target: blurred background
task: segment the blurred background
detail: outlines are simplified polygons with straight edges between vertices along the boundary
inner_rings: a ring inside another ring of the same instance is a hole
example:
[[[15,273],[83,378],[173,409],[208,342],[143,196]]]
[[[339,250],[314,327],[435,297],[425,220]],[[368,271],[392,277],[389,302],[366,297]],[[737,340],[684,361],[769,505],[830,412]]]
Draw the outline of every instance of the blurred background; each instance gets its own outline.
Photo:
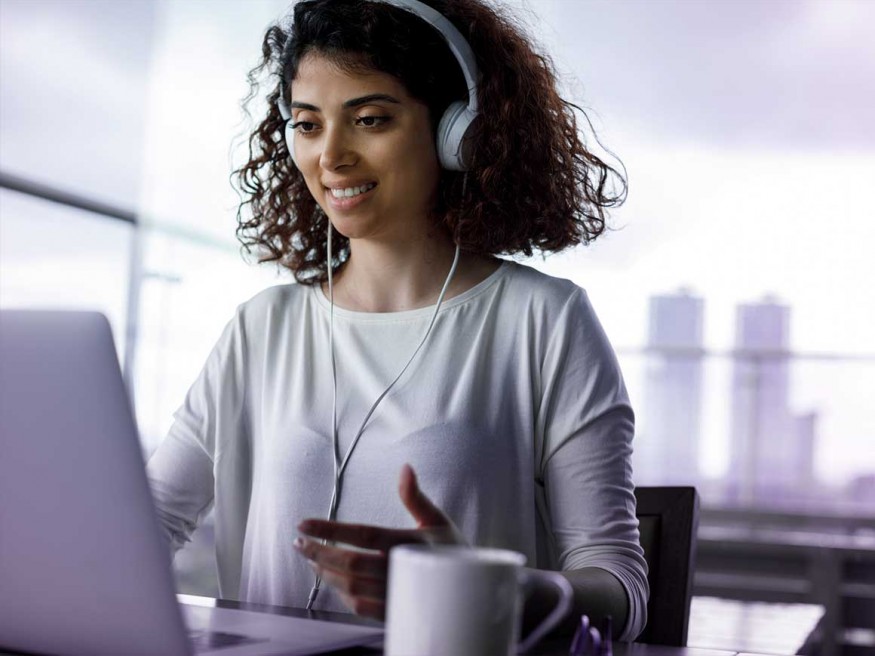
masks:
[[[690,645],[738,647],[753,623],[765,624],[757,652],[851,654],[875,652],[875,317],[873,244],[875,240],[875,126],[875,3],[870,0],[507,0],[494,3],[515,14],[556,65],[566,98],[585,108],[600,140],[628,170],[629,201],[612,215],[612,230],[590,246],[525,262],[586,288],[620,358],[638,417],[634,475],[639,485],[696,485],[703,499]],[[243,159],[245,73],[257,63],[264,29],[288,9],[287,0],[0,0],[0,306],[98,309],[110,317],[147,457],[167,431],[178,406],[236,306],[267,286],[289,282],[290,275],[244,259],[235,238],[237,198],[229,183],[230,170]],[[181,591],[217,595],[209,520],[176,561]]]

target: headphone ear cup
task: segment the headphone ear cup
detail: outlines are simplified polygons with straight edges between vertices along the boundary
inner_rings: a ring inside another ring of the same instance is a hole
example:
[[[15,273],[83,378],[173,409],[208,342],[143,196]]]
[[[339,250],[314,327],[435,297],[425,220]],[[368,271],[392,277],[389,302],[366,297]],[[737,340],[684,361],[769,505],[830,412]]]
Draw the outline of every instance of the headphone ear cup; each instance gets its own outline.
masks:
[[[477,114],[469,109],[467,105],[460,100],[451,104],[445,112],[438,125],[436,140],[436,147],[441,164],[446,170],[463,171],[468,170],[470,163],[470,154],[467,150],[466,145],[467,133]]]

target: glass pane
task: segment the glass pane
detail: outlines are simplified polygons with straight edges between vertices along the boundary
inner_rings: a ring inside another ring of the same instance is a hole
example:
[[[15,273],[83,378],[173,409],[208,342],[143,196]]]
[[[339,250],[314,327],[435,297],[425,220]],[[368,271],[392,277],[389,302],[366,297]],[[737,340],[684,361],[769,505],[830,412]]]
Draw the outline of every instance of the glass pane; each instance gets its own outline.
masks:
[[[140,190],[147,90],[156,3],[144,1],[70,0],[3,0],[0,33],[0,169],[127,208],[134,208]]]
[[[128,292],[133,226],[120,221],[103,218],[90,213],[0,188],[0,307],[35,308],[84,309],[101,311],[109,318],[121,361],[125,350]]]
[[[875,94],[872,42],[864,26],[875,18],[875,7],[870,1],[738,3],[629,0],[621,3],[506,0],[536,13],[531,24],[564,75],[567,96],[588,110],[601,140],[622,159],[630,177],[628,203],[612,214],[611,230],[589,247],[531,262],[548,273],[568,278],[586,288],[622,360],[638,418],[636,480],[641,483],[699,482],[706,503],[847,510],[875,504],[875,428],[862,390],[872,390],[875,364],[875,297],[870,290],[875,268],[869,245],[875,241],[875,197],[871,193],[871,171],[875,169],[875,134],[865,111]],[[771,304],[783,307],[780,339],[761,346],[743,341],[739,315],[741,307],[763,308]],[[652,332],[655,300],[686,296],[698,298],[695,335],[685,333],[692,325],[679,308],[661,327],[682,340],[668,344]]]
[[[144,157],[143,191],[139,210],[154,223],[190,230],[230,243],[234,242],[235,214],[238,198],[229,183],[232,154],[241,155],[245,130],[241,101],[248,92],[247,73],[259,61],[263,36],[269,24],[284,15],[289,6],[287,0],[265,0],[241,2],[215,2],[208,4],[187,0],[164,0],[157,5],[156,37],[150,77]],[[256,118],[265,110],[256,101],[252,109]]]

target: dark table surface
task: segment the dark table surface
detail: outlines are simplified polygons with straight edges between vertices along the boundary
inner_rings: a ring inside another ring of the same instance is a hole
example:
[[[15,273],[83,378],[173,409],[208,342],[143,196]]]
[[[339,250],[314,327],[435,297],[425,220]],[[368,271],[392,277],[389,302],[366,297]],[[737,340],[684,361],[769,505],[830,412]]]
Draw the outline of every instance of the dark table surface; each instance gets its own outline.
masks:
[[[309,611],[299,608],[273,606],[217,599],[215,603],[215,607],[244,610],[296,617],[364,625],[379,626],[379,623],[349,614],[321,611]],[[686,648],[614,642],[613,647],[614,656],[735,656],[738,651],[686,647]],[[571,637],[561,637],[543,641],[529,652],[532,656],[568,656]],[[374,656],[383,653],[382,649],[370,647],[360,647],[331,652],[336,656]],[[202,597],[188,597],[179,594],[180,601],[188,599],[205,601]]]
[[[360,625],[379,626],[381,624],[351,614],[321,611],[309,611],[299,608],[275,606],[184,595],[178,595],[180,602],[213,606],[220,608],[235,609],[301,618]],[[672,647],[634,643],[613,642],[613,656],[739,656],[738,650],[729,650],[689,647]],[[529,652],[533,656],[568,656],[571,637],[559,637],[543,641]],[[366,647],[358,647],[329,652],[335,656],[376,656],[383,653],[382,648]],[[13,653],[0,649],[0,656]],[[761,656],[757,654],[747,653],[743,656]]]

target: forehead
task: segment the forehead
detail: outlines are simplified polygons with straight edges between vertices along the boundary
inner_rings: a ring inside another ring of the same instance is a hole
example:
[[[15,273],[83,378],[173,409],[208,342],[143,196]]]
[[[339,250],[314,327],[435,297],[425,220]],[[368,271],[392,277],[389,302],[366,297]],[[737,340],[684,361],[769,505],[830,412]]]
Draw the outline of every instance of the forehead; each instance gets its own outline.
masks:
[[[309,102],[313,104],[330,103],[335,101],[339,104],[350,98],[377,93],[383,93],[391,95],[403,102],[413,102],[403,84],[393,76],[373,68],[344,66],[336,60],[317,53],[308,53],[300,61],[295,78],[291,81],[291,96],[293,101]]]

